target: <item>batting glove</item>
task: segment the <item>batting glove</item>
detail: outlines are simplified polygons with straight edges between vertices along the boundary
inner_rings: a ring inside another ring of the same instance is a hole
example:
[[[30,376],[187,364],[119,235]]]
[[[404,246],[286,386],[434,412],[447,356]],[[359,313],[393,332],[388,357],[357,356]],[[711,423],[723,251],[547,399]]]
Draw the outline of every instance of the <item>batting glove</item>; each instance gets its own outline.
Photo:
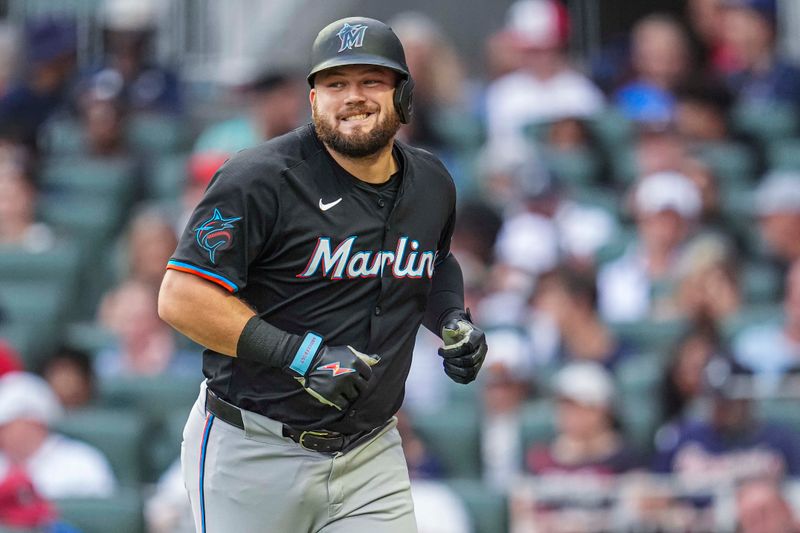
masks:
[[[444,359],[443,364],[445,372],[453,381],[463,384],[469,383],[475,380],[484,360],[488,349],[484,332],[473,324],[468,310],[464,315],[450,319],[445,323],[442,329],[442,337],[444,344],[438,351],[439,355]]]
[[[287,370],[293,374],[303,389],[321,403],[342,411],[348,408],[366,388],[372,373],[371,367],[379,362],[380,357],[376,355],[369,355],[362,353],[350,346],[328,346],[323,343],[322,337],[313,333],[307,333]]]

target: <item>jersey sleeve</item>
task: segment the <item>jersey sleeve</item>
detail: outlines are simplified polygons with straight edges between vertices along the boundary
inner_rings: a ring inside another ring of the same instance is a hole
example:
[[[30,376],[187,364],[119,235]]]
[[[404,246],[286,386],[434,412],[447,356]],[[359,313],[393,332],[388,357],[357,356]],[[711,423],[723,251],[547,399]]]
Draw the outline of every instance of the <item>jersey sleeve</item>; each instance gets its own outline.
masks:
[[[176,251],[168,263],[167,268],[196,275],[235,293],[247,285],[250,266],[259,256],[274,234],[278,215],[277,189],[279,182],[279,175],[270,175],[270,171],[252,164],[245,161],[233,159],[225,163],[218,171],[182,233]]]

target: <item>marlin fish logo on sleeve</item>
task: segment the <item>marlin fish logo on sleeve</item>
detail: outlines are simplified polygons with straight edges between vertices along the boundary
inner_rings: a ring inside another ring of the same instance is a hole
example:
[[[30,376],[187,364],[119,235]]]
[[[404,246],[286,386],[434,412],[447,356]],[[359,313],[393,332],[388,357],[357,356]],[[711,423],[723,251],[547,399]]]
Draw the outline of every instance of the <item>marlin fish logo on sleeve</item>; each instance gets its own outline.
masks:
[[[210,261],[215,264],[217,251],[221,251],[231,246],[233,239],[234,222],[240,221],[242,217],[231,217],[227,218],[222,215],[219,209],[215,208],[212,217],[202,223],[194,229],[196,241],[201,248],[208,252]]]
[[[419,242],[406,236],[400,237],[394,250],[367,251],[353,251],[353,246],[357,239],[357,236],[351,236],[339,243],[335,248],[331,249],[331,239],[327,237],[319,237],[303,272],[296,275],[297,278],[311,278],[319,271],[323,277],[328,277],[333,280],[377,277],[382,276],[385,271],[390,270],[393,277],[417,279],[426,276],[430,279],[433,274],[436,252],[432,250],[426,251],[419,251]]]

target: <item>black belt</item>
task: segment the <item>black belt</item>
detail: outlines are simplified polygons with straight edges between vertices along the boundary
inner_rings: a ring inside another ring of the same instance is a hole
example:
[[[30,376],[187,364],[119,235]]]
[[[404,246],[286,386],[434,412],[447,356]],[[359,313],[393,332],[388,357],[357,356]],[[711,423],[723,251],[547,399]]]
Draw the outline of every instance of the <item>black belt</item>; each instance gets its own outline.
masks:
[[[283,423],[282,434],[308,450],[325,453],[347,452],[384,427],[380,426],[372,430],[349,435],[325,430],[299,430]],[[206,401],[206,410],[213,415],[229,424],[244,430],[244,423],[240,408],[218,397],[211,390],[207,390]]]

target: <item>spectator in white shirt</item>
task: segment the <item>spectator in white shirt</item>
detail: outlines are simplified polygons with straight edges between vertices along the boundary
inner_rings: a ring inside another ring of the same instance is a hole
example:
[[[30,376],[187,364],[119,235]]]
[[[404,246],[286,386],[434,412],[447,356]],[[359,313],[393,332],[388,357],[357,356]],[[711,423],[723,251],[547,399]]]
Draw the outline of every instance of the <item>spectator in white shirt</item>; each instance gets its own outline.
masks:
[[[13,372],[0,378],[0,479],[10,468],[19,467],[24,469],[39,494],[48,499],[78,497],[107,497],[113,493],[116,483],[113,472],[106,459],[98,450],[87,444],[51,432],[50,427],[61,415],[62,409],[55,395],[44,380],[34,375],[22,372]]]
[[[604,98],[600,90],[585,76],[572,68],[565,53],[568,37],[568,18],[564,6],[556,0],[519,0],[509,8],[505,32],[509,35],[521,57],[523,67],[492,82],[487,89],[486,109],[490,141],[499,141],[524,137],[524,128],[530,124],[565,117],[584,118],[599,112],[604,106]]]
[[[611,321],[630,321],[673,317],[676,312],[673,298],[675,268],[680,255],[680,250],[691,234],[701,210],[701,198],[699,190],[689,178],[676,172],[661,172],[643,177],[634,189],[633,204],[638,236],[630,243],[622,256],[604,266],[598,274],[599,307],[604,319]]]

